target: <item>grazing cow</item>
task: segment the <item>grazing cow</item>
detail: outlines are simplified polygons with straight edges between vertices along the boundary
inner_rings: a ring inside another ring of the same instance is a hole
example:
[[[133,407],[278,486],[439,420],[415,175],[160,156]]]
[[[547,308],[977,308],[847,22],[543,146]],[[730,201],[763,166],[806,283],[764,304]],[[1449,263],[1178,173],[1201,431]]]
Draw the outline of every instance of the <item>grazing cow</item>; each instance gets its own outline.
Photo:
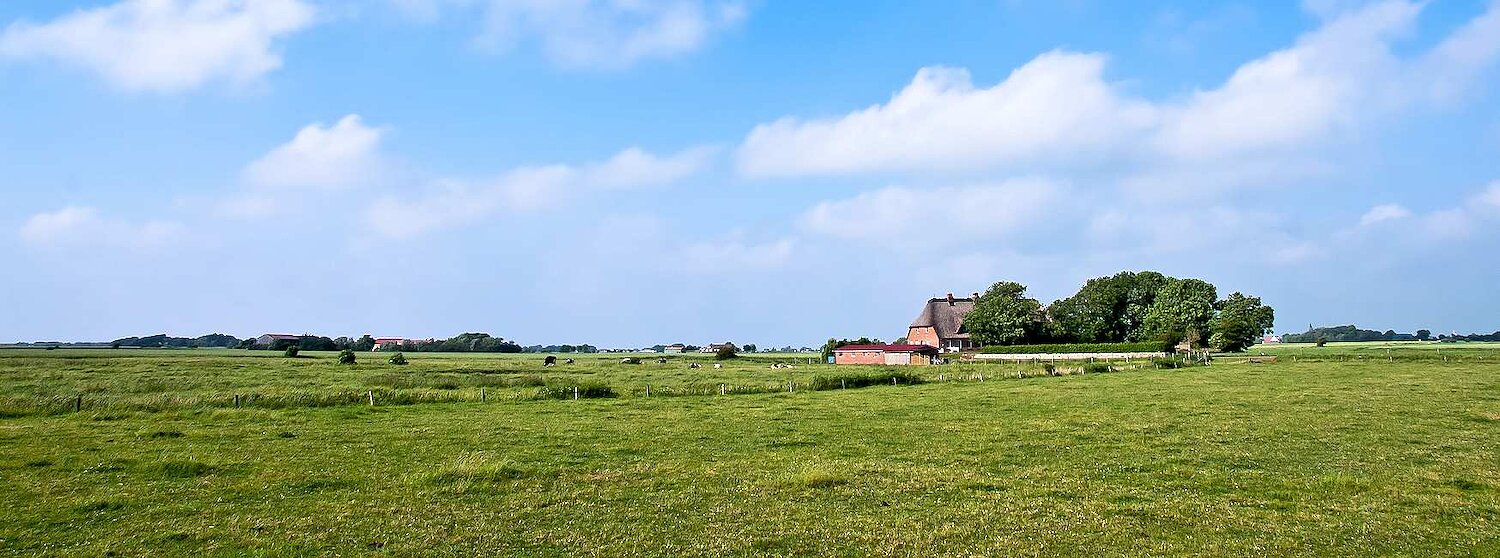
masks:
[[[698,369],[700,368],[700,364],[696,363],[690,363],[690,369]]]
[[[573,358],[569,358],[565,360],[565,364],[569,364],[570,365],[575,363],[575,361]]]
[[[659,364],[665,364],[669,361],[664,357],[660,357],[655,361]]]
[[[635,358],[626,358],[622,358],[620,362],[622,364],[638,364],[641,362]]]
[[[714,369],[720,369],[722,368],[722,364],[716,363],[713,365]]]
[[[545,357],[544,362],[544,366],[552,366],[556,364],[557,360],[557,356],[548,355],[550,356]]]

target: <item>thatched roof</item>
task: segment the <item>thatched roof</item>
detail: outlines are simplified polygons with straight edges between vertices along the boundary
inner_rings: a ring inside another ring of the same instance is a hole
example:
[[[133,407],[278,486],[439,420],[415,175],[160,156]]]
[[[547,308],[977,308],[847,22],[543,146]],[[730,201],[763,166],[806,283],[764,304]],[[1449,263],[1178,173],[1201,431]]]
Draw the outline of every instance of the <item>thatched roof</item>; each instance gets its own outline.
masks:
[[[955,298],[945,297],[930,299],[921,312],[912,323],[910,327],[914,328],[923,327],[934,327],[939,339],[968,338],[968,334],[963,327],[963,317],[974,309],[975,298]]]

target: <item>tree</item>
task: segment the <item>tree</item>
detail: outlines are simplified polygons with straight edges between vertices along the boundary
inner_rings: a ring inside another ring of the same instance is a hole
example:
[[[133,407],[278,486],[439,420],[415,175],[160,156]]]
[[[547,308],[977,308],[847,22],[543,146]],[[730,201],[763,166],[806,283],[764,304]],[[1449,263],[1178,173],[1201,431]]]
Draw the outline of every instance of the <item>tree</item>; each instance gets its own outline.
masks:
[[[1026,343],[1039,337],[1042,331],[1043,317],[1042,305],[1036,300],[1025,296],[1026,286],[1013,282],[998,282],[991,286],[964,318],[964,326],[976,342],[982,345],[1005,345]]]
[[[1159,340],[1169,344],[1186,339],[1205,339],[1211,336],[1210,325],[1215,316],[1216,289],[1213,285],[1199,279],[1168,279],[1167,283],[1158,292],[1146,314],[1142,326],[1143,338]]]
[[[340,352],[338,359],[339,364],[350,365],[356,364],[357,357],[354,351],[349,349],[346,349]]]
[[[743,348],[744,352],[752,353],[757,352],[757,348],[756,344],[746,344]]]
[[[1209,339],[1210,345],[1220,351],[1239,352],[1253,344],[1260,336],[1270,332],[1274,324],[1274,310],[1262,303],[1260,297],[1248,297],[1236,291],[1217,304],[1219,314],[1214,317],[1210,325],[1211,335]]]
[[[1054,302],[1047,311],[1059,329],[1059,336],[1068,341],[1097,343],[1139,340],[1142,323],[1159,290],[1170,279],[1160,273],[1148,271],[1138,273],[1126,271],[1110,276],[1091,279],[1073,296]]]
[[[408,361],[407,360],[402,352],[398,352],[388,359],[389,364],[396,365],[407,365]]]
[[[1416,338],[1422,341],[1426,341],[1430,339],[1432,335],[1430,330],[1425,329],[1421,329],[1416,331]]]
[[[374,350],[375,346],[375,340],[371,335],[365,334],[355,341],[352,347],[353,350],[366,352]]]
[[[298,357],[299,349],[298,345],[293,344],[286,347],[284,351],[284,356],[288,358],[294,358]]]
[[[736,350],[733,344],[725,344],[718,349],[715,354],[715,358],[718,360],[727,360],[737,358]]]

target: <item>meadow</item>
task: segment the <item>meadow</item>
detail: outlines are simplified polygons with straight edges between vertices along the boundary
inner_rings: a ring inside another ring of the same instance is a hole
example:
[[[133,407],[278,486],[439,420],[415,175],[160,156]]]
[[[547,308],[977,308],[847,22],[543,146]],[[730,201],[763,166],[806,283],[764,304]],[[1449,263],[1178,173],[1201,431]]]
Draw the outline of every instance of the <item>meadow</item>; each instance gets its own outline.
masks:
[[[1108,373],[1087,373],[1082,364],[1058,365],[1059,376],[1046,375],[1042,365],[961,364],[904,370],[807,364],[808,354],[735,359],[716,370],[710,357],[674,357],[667,363],[619,364],[619,356],[585,356],[572,365],[543,368],[538,355],[412,355],[409,366],[388,365],[381,354],[362,354],[356,366],[339,366],[331,353],[296,359],[239,351],[0,350],[0,555],[95,555],[938,556],[1368,555],[1500,556],[1500,352],[1491,344],[1335,344],[1254,347],[1249,354],[1277,356],[1272,364],[1224,354],[1211,365],[1165,370],[1147,362],[1115,363]],[[830,378],[897,378],[856,389],[831,389]],[[608,396],[571,399],[570,386],[608,387]]]

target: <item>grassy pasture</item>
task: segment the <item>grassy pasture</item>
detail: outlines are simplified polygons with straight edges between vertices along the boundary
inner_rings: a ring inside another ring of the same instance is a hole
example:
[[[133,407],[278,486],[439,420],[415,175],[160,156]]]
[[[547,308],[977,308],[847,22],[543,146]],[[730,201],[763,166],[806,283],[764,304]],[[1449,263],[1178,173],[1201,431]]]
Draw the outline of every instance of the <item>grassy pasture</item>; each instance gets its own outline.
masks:
[[[1267,346],[1276,364],[1219,363],[1208,367],[1046,377],[1018,365],[955,365],[919,370],[925,382],[830,391],[765,391],[717,397],[717,384],[784,386],[835,372],[829,365],[770,370],[771,359],[747,359],[691,370],[683,358],[666,365],[620,365],[617,357],[582,358],[572,367],[541,368],[539,357],[417,355],[403,368],[363,354],[360,365],[341,368],[328,354],[296,360],[227,351],[0,351],[0,393],[16,411],[0,415],[0,555],[403,555],[636,556],[683,555],[981,556],[1316,555],[1493,556],[1500,552],[1500,355],[1492,346],[1443,347],[1446,363],[1427,347],[1392,347],[1323,347]],[[215,400],[227,393],[300,394],[373,391],[463,394],[447,403],[234,409]],[[620,397],[572,401],[508,395],[589,381],[618,387]],[[18,402],[80,394],[102,403],[78,413],[29,411]],[[647,397],[633,390],[648,381],[660,388],[712,387],[696,397]],[[154,398],[177,398],[177,405],[133,405]],[[543,386],[500,383],[535,377]],[[490,400],[468,399],[483,384]]]

